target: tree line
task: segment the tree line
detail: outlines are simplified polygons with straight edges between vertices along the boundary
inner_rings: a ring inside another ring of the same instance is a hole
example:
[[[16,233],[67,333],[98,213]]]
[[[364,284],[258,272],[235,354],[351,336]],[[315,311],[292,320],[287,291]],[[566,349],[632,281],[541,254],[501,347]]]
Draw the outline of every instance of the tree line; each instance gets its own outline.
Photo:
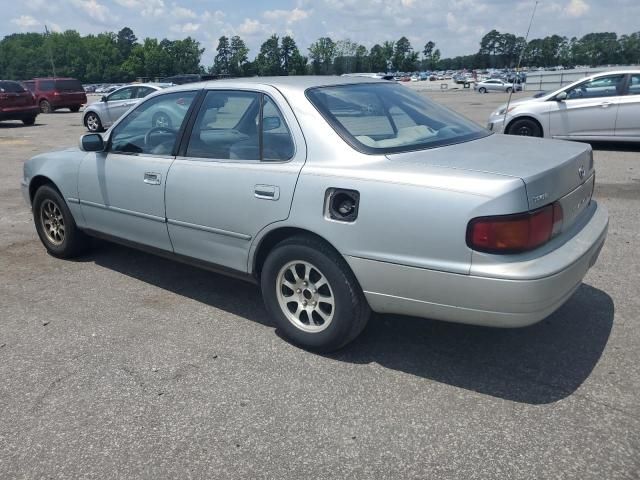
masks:
[[[335,41],[323,36],[311,44],[303,55],[293,37],[272,35],[262,44],[257,55],[251,61],[246,43],[238,36],[219,38],[213,65],[201,65],[204,49],[197,40],[190,37],[180,40],[146,38],[140,42],[130,28],[126,27],[119,31],[83,36],[73,30],[57,33],[25,33],[8,35],[0,41],[0,78],[22,80],[42,76],[56,75],[73,77],[89,83],[126,82],[141,78],[153,79],[184,73],[207,73],[233,76],[318,74],[323,75],[364,72],[412,71],[459,69],[512,68],[518,65],[533,67],[618,64],[640,64],[640,32],[620,36],[612,32],[590,33],[578,39],[554,35],[528,41],[513,34],[492,30],[481,39],[478,51],[470,55],[443,59],[435,41],[428,41],[422,48],[414,49],[407,37],[375,44],[370,48],[347,39]]]

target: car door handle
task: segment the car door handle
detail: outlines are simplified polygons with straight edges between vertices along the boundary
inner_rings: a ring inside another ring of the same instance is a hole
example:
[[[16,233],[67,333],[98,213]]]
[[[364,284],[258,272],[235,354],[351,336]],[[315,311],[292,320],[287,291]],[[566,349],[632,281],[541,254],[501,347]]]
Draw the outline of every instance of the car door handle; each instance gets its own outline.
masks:
[[[254,191],[254,195],[256,198],[277,201],[279,198],[279,193],[280,195],[279,187],[271,185],[255,185]]]
[[[603,102],[602,104],[601,102],[601,107],[603,108],[607,108],[614,103],[610,102]]]
[[[153,172],[145,172],[144,175],[144,183],[152,185],[160,185],[161,183],[161,174]]]

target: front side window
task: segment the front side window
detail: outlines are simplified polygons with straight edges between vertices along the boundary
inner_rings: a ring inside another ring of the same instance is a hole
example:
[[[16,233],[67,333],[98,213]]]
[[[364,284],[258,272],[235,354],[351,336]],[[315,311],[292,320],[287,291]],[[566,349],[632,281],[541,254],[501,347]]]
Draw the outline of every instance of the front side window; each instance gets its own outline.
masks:
[[[6,81],[0,81],[0,92],[7,93],[21,93],[25,92],[25,90],[20,84],[16,82]]]
[[[485,137],[490,133],[474,123],[400,85],[394,85],[386,83],[364,83],[335,86],[318,87],[307,90],[307,96],[328,122],[343,138],[356,149],[365,153],[390,153],[426,149],[448,144],[459,143]]]
[[[624,74],[620,75],[615,75],[598,78],[584,82],[568,90],[567,91],[567,99],[592,98],[615,96],[621,95],[621,91],[624,83]]]
[[[143,98],[150,94],[155,92],[156,90],[150,87],[137,87],[137,92],[135,96],[135,98]]]
[[[132,98],[134,91],[134,87],[127,87],[129,88],[124,88],[113,93],[108,96],[108,101],[110,102],[115,101],[119,101],[128,100]]]
[[[40,81],[39,86],[40,90],[46,92],[53,91],[55,85],[53,80],[49,81],[50,80]]]
[[[193,100],[198,92],[192,91],[170,93],[154,97],[140,104],[123,119],[113,130],[110,141],[110,151],[118,153],[167,155],[171,155],[178,139],[178,133]]]
[[[207,93],[192,130],[186,153],[187,157],[229,160],[248,160],[281,161],[290,159],[293,155],[293,144],[289,130],[280,111],[272,100],[267,97],[255,92],[214,90]],[[261,102],[264,102],[262,106],[262,120],[260,122]]]

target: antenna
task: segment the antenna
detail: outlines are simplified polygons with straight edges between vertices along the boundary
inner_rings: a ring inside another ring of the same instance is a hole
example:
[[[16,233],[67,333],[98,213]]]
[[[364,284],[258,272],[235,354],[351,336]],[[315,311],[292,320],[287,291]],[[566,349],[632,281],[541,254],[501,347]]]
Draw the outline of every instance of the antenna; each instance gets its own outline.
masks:
[[[53,77],[55,80],[56,76],[56,72],[52,52],[50,38],[50,33],[45,23],[45,34],[47,38],[48,51],[52,69],[53,73]]]
[[[536,0],[534,5],[533,10],[528,27],[525,37],[525,44],[522,49],[519,56],[518,61],[516,68],[516,72],[519,74],[521,63],[524,53],[527,48],[528,43],[528,39],[530,31],[536,11],[539,0]],[[511,100],[515,87],[515,77],[512,86],[504,112],[503,121],[503,129],[505,126],[506,118]]]

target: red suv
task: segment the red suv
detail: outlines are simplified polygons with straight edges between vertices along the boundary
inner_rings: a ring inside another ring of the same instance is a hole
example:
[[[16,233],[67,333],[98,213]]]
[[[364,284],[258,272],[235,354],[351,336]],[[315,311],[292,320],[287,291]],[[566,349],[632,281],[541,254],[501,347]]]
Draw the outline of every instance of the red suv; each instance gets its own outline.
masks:
[[[61,108],[68,108],[73,112],[78,112],[82,104],[87,104],[87,99],[86,94],[79,80],[71,78],[37,78],[23,83],[34,95],[42,113],[49,113]]]
[[[0,80],[0,121],[5,120],[21,120],[26,125],[34,125],[36,117],[39,113],[39,109],[33,94],[27,90],[19,82]]]

